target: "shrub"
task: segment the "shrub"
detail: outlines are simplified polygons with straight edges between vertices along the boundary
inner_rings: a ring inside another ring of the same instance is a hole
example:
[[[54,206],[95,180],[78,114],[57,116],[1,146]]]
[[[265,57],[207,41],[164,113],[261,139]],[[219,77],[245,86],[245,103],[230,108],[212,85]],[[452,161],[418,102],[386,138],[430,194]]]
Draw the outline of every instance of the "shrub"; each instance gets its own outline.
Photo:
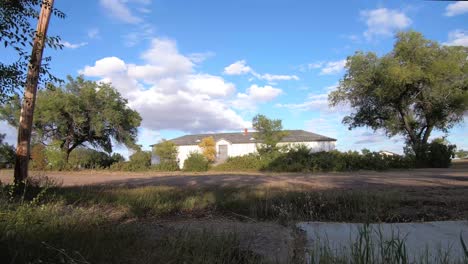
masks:
[[[250,154],[238,157],[231,157],[224,163],[213,168],[214,170],[223,171],[249,171],[256,170],[280,172],[315,172],[338,171],[369,170],[384,170],[394,168],[408,168],[413,167],[413,163],[411,159],[407,157],[397,155],[391,156],[383,155],[377,152],[364,151],[362,155],[356,151],[340,152],[336,150],[327,152],[326,151],[313,153],[305,145],[300,145],[289,148],[286,152],[277,152],[267,155]]]
[[[444,139],[435,139],[429,144],[428,153],[428,162],[430,167],[435,168],[448,168],[451,164],[451,159],[455,156],[455,152],[456,146],[448,144]]]
[[[184,162],[183,170],[186,171],[190,171],[194,172],[199,171],[207,171],[209,167],[209,162],[201,153],[192,152]]]
[[[242,156],[230,157],[223,163],[213,167],[212,169],[218,171],[258,171],[264,168],[270,163],[272,159],[272,155],[261,155],[254,153]]]
[[[176,162],[162,162],[162,163],[154,165],[151,166],[151,169],[157,171],[177,171],[181,168],[179,168],[179,164]]]
[[[45,146],[42,144],[34,144],[31,149],[31,165],[32,169],[37,170],[46,170],[48,163],[46,156],[45,150]]]

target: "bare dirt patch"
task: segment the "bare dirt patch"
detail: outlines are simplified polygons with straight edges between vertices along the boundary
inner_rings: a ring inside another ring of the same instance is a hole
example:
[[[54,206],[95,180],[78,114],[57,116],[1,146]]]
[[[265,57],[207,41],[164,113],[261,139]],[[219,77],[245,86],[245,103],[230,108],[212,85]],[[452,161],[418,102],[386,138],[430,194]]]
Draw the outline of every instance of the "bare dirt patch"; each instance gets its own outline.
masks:
[[[412,187],[468,187],[468,161],[456,162],[450,169],[427,169],[395,170],[382,172],[364,171],[337,173],[280,173],[256,172],[222,173],[216,172],[194,173],[175,172],[171,173],[151,172],[132,172],[96,171],[67,171],[31,172],[31,175],[44,174],[51,178],[63,183],[64,186],[96,185],[133,186],[159,185],[189,187],[203,187],[212,186],[227,187],[260,186],[275,187],[300,186],[315,189],[332,189],[339,188],[350,189],[371,188]],[[13,174],[12,170],[0,170],[0,182],[11,182]]]

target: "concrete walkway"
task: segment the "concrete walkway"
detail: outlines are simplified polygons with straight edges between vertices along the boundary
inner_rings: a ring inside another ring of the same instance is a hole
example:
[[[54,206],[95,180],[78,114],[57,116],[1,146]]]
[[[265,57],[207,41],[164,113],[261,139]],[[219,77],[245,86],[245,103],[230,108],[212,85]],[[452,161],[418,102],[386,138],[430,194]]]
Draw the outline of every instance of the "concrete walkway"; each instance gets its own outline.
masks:
[[[409,261],[420,260],[421,256],[425,256],[429,257],[429,263],[438,263],[440,257],[447,253],[449,254],[449,258],[456,263],[462,263],[464,255],[460,240],[461,235],[468,247],[468,221],[445,221],[441,222],[406,223],[384,224],[370,224],[367,229],[369,232],[372,243],[376,251],[379,245],[388,245],[388,243],[380,243],[380,241],[404,241]],[[351,256],[350,246],[355,242],[359,240],[359,234],[366,227],[362,224],[336,223],[312,222],[297,223],[297,227],[305,232],[307,240],[307,247],[312,250],[320,250],[320,247],[327,246],[336,255]]]

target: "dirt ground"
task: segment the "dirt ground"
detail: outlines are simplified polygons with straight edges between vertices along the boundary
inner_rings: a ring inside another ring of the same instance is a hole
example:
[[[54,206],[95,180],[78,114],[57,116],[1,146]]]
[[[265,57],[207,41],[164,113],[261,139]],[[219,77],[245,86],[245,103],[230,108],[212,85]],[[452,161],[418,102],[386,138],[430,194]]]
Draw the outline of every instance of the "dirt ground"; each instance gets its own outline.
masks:
[[[394,170],[381,172],[369,171],[362,171],[338,173],[288,173],[230,172],[226,173],[222,172],[189,173],[181,172],[168,173],[154,172],[129,172],[99,171],[62,171],[30,172],[31,176],[45,175],[56,180],[64,186],[97,185],[134,186],[157,185],[188,187],[211,187],[215,186],[226,187],[259,186],[281,187],[290,186],[299,186],[314,189],[356,189],[372,187],[374,189],[396,187],[438,187],[449,188],[454,187],[461,188],[468,187],[468,161],[455,161],[452,167],[447,169],[426,169]],[[0,170],[0,181],[4,183],[11,182],[13,174],[12,170]]]

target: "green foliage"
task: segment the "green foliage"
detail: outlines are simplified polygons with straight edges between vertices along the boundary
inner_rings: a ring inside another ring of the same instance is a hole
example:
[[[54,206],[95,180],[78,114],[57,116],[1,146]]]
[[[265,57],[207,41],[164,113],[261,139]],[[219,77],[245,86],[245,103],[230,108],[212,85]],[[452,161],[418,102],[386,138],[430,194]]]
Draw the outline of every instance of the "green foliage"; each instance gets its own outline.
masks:
[[[166,162],[170,163],[175,162],[177,161],[178,149],[177,145],[171,141],[163,140],[159,143],[153,146],[153,153],[157,155],[159,158],[161,163],[166,163]]]
[[[377,152],[366,151],[362,154],[355,151],[343,152],[336,151],[312,153],[308,147],[302,145],[293,146],[287,151],[281,153],[279,152],[266,155],[251,154],[237,157],[231,157],[224,163],[214,167],[213,170],[224,171],[263,171],[286,172],[315,172],[338,171],[371,170],[383,170],[399,168],[410,168],[414,166],[414,161],[410,158],[397,155],[393,156],[383,155]]]
[[[193,152],[194,153],[190,153],[186,160],[184,161],[183,170],[185,171],[198,172],[207,171],[209,168],[209,162],[204,156],[204,155],[199,153]]]
[[[257,140],[263,142],[257,146],[257,149],[260,154],[266,154],[274,152],[278,150],[277,144],[283,137],[287,135],[286,132],[282,131],[282,121],[278,119],[268,119],[266,116],[258,114],[253,118],[252,122],[253,128],[257,131],[254,136],[255,136]]]
[[[459,151],[458,149],[455,153],[456,157],[460,158],[461,159],[468,158],[468,151],[461,149]]]
[[[15,150],[13,146],[8,144],[4,142],[3,141],[5,137],[5,134],[0,134],[0,168],[5,165],[10,164],[8,165],[13,165],[15,162]]]
[[[68,77],[68,83],[63,87],[50,86],[47,90],[38,92],[33,126],[36,133],[36,139],[45,142],[52,140],[58,142],[58,146],[65,154],[65,161],[75,148],[87,143],[94,147],[102,149],[108,153],[112,152],[112,140],[130,147],[134,147],[137,134],[137,128],[141,122],[141,118],[138,113],[127,106],[127,101],[109,84],[87,81],[80,76],[75,79]],[[16,99],[0,109],[0,118],[6,120],[13,126],[17,126],[19,115],[19,106],[20,100]]]
[[[343,103],[349,104],[354,110],[352,114],[344,118],[343,122],[348,125],[350,129],[365,126],[375,130],[382,129],[390,136],[401,135],[405,137],[408,145],[412,148],[418,165],[424,166],[426,162],[427,143],[432,131],[437,129],[446,132],[456,124],[463,121],[463,114],[468,108],[468,64],[466,59],[468,52],[466,47],[440,45],[436,42],[425,39],[420,33],[411,31],[398,33],[393,51],[379,58],[375,53],[356,52],[353,56],[348,57],[346,65],[347,72],[337,89],[330,94],[329,101],[334,106]]]
[[[0,103],[7,101],[12,96],[18,92],[18,88],[24,86],[30,58],[30,53],[29,48],[32,47],[32,42],[36,33],[36,27],[35,22],[39,15],[39,10],[43,0],[23,0],[19,1],[7,0],[2,0],[0,3],[0,42],[4,49],[10,49],[17,53],[17,58],[13,64],[5,64],[0,62]],[[49,72],[50,68],[48,63],[41,64],[41,72],[46,78],[43,77],[38,80],[43,83],[47,83],[51,81],[60,81]],[[56,49],[60,49],[64,46],[60,43],[60,38],[56,36],[46,36],[45,44],[50,48]],[[52,10],[54,15],[60,18],[64,18],[65,14],[55,8]],[[50,61],[51,57],[46,57],[43,61]]]
[[[433,168],[448,168],[451,164],[451,159],[455,156],[455,152],[456,146],[450,144],[442,138],[438,138],[433,140],[429,145],[428,150],[428,158],[429,166]]]
[[[124,171],[143,171],[148,170],[151,166],[151,152],[149,151],[145,151],[139,150],[130,156],[130,160],[126,162],[124,161],[117,162],[112,164],[110,167],[111,170]]]
[[[271,162],[273,155],[260,155],[256,153],[252,153],[245,155],[241,156],[229,157],[225,162],[211,168],[216,171],[259,171],[267,166]]]
[[[124,159],[119,153],[115,153],[111,156],[107,153],[88,148],[82,147],[78,147],[71,153],[69,159],[68,163],[70,167],[77,169],[101,169],[108,168],[114,163],[123,161]]]
[[[178,162],[174,162],[176,161],[172,162],[164,162],[159,164],[153,165],[151,166],[151,170],[160,171],[176,171],[180,170],[180,168]]]
[[[56,141],[54,141],[45,148],[44,150],[47,162],[48,162],[47,169],[54,170],[64,170],[69,169],[68,165],[67,164],[65,153],[61,150],[60,146],[60,142]]]

